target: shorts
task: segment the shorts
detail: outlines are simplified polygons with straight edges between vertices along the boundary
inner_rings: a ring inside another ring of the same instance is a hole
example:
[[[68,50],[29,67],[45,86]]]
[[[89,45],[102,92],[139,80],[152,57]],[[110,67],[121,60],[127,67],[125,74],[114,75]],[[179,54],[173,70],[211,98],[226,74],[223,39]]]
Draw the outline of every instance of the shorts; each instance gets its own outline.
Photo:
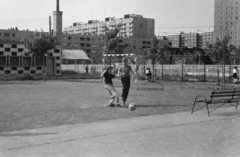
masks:
[[[237,79],[237,73],[233,73],[233,78]]]
[[[112,96],[117,97],[119,97],[119,94],[118,93],[112,84],[106,84],[105,87],[105,89],[109,91],[110,92]]]

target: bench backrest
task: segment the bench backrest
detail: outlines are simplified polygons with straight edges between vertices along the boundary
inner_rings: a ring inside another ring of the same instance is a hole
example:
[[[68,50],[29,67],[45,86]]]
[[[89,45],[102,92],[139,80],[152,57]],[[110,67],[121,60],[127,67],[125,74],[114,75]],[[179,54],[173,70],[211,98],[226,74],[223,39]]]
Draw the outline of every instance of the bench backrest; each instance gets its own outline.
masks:
[[[218,91],[214,90],[211,94],[210,97],[212,102],[213,97],[214,98],[218,98],[231,99],[240,98],[240,91],[239,91],[235,89],[231,91]]]

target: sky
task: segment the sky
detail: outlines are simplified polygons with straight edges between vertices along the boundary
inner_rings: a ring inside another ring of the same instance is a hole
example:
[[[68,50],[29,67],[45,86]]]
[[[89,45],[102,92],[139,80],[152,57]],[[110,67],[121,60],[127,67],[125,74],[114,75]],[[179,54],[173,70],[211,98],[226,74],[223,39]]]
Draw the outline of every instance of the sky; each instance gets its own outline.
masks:
[[[208,31],[213,29],[214,21],[214,0],[60,0],[60,9],[63,13],[63,28],[71,25],[75,22],[80,22],[87,23],[88,20],[97,20],[104,21],[105,17],[123,18],[125,14],[139,14],[146,18],[155,19],[155,35],[164,35],[173,34],[180,31],[187,32]],[[0,29],[6,29],[16,27],[21,30],[26,29],[33,30],[38,30],[49,31],[49,16],[53,17],[53,13],[56,9],[56,0],[0,0],[1,3],[0,8]]]

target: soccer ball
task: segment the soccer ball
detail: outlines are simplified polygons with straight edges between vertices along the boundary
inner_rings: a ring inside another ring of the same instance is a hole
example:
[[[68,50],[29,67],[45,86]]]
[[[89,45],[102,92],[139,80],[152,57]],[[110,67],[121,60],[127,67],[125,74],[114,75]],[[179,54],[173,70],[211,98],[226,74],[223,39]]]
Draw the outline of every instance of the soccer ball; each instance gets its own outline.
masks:
[[[136,109],[136,105],[134,103],[130,103],[128,107],[130,109],[128,110],[134,111]]]

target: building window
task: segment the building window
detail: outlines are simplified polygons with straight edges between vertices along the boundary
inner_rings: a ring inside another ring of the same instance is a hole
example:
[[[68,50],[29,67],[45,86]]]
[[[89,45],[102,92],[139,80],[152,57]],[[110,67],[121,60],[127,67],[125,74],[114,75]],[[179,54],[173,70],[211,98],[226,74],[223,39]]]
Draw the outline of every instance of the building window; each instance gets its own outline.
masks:
[[[12,57],[11,55],[10,60],[10,66],[19,66],[19,57]]]
[[[140,24],[139,27],[140,28],[142,29],[143,28],[143,24]]]
[[[9,37],[11,35],[8,33],[4,33],[3,36],[5,37]]]
[[[7,64],[6,60],[6,56],[1,56],[0,59],[0,66],[6,66],[6,62]]]
[[[23,61],[22,62],[23,66],[31,66],[31,57],[23,57],[22,59]]]
[[[43,58],[42,57],[38,58],[40,57],[36,57],[35,60],[35,64],[41,66],[39,65],[43,65]]]
[[[11,47],[13,48],[17,48],[17,45],[16,44],[12,44]]]

